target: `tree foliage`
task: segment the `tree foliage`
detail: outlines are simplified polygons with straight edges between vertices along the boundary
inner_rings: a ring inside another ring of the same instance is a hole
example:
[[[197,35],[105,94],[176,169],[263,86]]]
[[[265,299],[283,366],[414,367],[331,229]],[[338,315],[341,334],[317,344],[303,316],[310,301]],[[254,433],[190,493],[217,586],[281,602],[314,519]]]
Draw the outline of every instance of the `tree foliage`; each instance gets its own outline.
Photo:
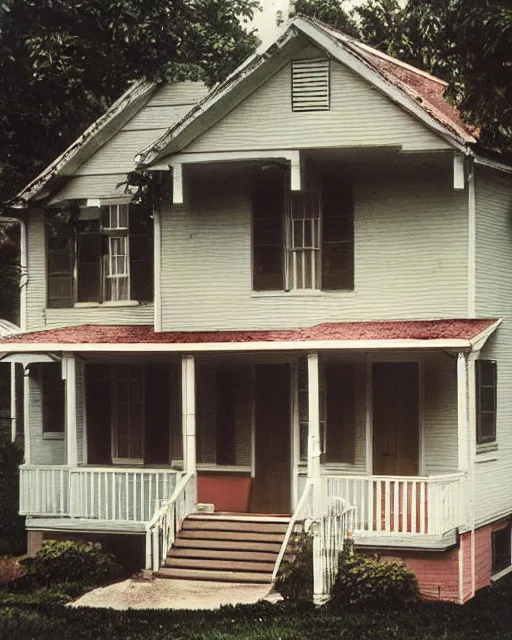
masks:
[[[257,43],[255,35],[244,28],[243,21],[250,22],[258,0],[3,0],[0,4],[0,138],[4,144],[0,165],[0,201],[11,197],[103,112],[132,82],[140,78],[155,79],[203,78],[210,85],[223,78],[254,50]]]
[[[447,95],[459,108],[464,119],[480,130],[480,143],[484,148],[508,152],[512,152],[512,6],[509,0],[408,0],[405,4],[395,0],[370,0],[354,8],[348,2],[341,0],[295,0],[293,13],[317,18],[334,26],[378,49],[446,80],[449,84]]]

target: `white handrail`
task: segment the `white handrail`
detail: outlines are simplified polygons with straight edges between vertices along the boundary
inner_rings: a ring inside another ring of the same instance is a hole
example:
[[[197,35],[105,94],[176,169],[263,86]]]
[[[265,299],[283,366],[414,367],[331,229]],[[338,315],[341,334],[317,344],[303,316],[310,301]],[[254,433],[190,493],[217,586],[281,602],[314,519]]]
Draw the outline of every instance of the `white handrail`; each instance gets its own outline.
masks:
[[[192,472],[183,475],[170,498],[157,507],[153,516],[146,527],[146,569],[157,571],[164,560],[170,547],[173,543],[182,525],[183,520],[195,509],[196,501],[196,476]]]
[[[275,581],[287,548],[289,543],[290,538],[295,528],[297,522],[308,517],[310,515],[309,511],[309,498],[311,493],[312,485],[311,481],[307,480],[303,493],[291,518],[282,544],[275,564],[272,576],[272,581]]]

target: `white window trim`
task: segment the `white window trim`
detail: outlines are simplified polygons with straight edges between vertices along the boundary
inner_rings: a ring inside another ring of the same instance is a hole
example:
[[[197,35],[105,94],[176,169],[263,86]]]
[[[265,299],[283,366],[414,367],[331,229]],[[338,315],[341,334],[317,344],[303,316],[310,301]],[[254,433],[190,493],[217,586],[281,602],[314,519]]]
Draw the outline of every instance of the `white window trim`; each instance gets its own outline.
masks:
[[[122,307],[139,306],[141,303],[135,300],[123,300],[119,301],[106,301],[101,303],[97,302],[79,302],[74,304],[74,308],[95,308]]]

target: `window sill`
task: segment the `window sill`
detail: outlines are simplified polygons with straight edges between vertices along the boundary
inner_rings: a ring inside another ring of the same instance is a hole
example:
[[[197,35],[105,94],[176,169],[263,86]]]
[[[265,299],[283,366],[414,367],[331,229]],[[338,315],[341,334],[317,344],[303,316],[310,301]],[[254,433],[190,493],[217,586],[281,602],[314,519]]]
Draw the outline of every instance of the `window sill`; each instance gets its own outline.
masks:
[[[64,432],[43,432],[43,440],[64,440],[65,435]]]
[[[499,572],[491,576],[491,581],[494,582],[504,577],[510,573],[512,572],[512,565],[508,567],[507,567]]]
[[[107,301],[102,303],[90,302],[75,303],[73,308],[99,308],[120,307],[124,307],[139,306],[140,303],[138,301],[127,300],[123,301]]]
[[[321,297],[344,297],[349,298],[356,297],[356,292],[347,290],[333,291],[309,290],[291,290],[289,291],[273,291],[251,292],[251,298],[263,298],[284,297],[288,298]]]
[[[197,470],[203,472],[228,473],[251,473],[251,465],[219,465],[215,464],[197,463]]]
[[[486,453],[494,452],[498,450],[498,443],[496,442],[492,442],[490,443],[477,445],[476,452],[477,456],[481,456],[479,455]]]

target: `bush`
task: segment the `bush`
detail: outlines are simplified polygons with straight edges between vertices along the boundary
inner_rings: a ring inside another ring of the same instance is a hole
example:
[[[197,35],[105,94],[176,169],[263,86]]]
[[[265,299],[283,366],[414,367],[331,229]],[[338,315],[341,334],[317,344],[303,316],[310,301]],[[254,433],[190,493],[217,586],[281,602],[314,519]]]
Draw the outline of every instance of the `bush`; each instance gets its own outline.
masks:
[[[331,604],[338,607],[397,609],[407,606],[417,601],[419,592],[416,577],[402,562],[395,561],[391,562],[380,559],[376,556],[366,556],[355,553],[352,540],[348,539],[340,556],[338,575],[332,589],[331,596]]]
[[[43,586],[55,583],[74,582],[79,582],[91,585],[100,585],[108,583],[121,575],[122,569],[112,554],[104,553],[101,544],[83,541],[46,541],[35,557],[22,560],[21,564],[26,570],[26,578],[31,587]]]
[[[300,533],[291,539],[291,543],[288,549],[288,553],[281,567],[277,578],[275,587],[285,600],[295,602],[303,600],[312,600],[313,596],[313,568],[312,537],[304,533]]]
[[[19,505],[19,466],[23,460],[23,454],[19,446],[10,442],[0,446],[0,494],[1,498],[0,503],[0,554],[11,555],[18,555],[25,552],[26,546],[26,534],[24,528],[24,519],[18,515]]]

